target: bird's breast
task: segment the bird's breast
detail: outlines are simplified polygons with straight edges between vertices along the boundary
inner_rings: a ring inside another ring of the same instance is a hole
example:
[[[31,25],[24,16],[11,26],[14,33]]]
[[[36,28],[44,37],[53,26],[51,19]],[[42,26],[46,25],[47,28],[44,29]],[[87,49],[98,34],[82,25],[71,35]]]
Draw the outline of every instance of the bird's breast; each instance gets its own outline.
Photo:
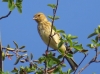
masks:
[[[51,37],[49,37],[51,32],[51,25],[49,24],[50,25],[46,24],[38,24],[38,28],[37,26],[38,30],[38,32],[41,38],[44,42],[44,43],[48,45],[49,39]],[[58,47],[58,45],[60,41],[59,39],[61,38],[57,35],[59,34],[56,34],[54,35],[55,31],[52,29],[52,34],[51,35],[53,35],[51,38],[50,43],[50,45],[49,46],[54,49],[57,49]],[[60,48],[63,49],[63,47],[65,51],[65,46],[63,45],[64,46]]]
[[[38,32],[42,40],[47,44],[48,44],[49,37],[50,33],[50,28],[46,27],[48,26],[42,25],[38,25]]]

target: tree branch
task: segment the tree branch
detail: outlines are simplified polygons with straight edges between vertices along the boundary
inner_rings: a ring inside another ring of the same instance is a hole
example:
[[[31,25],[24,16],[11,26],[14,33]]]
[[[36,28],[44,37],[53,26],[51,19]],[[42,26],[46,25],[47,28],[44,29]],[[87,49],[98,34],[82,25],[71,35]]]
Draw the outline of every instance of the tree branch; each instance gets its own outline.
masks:
[[[0,17],[0,20],[4,18],[6,18],[10,15],[12,11],[9,11],[7,15]]]
[[[77,68],[74,72],[73,74],[75,74],[78,68],[82,63],[84,61],[88,54],[85,54],[85,55],[79,64]]]
[[[79,70],[78,74],[79,74],[88,67],[91,63],[95,62],[96,63],[100,62],[100,60],[97,60],[97,58],[100,53],[100,51],[99,53],[97,48],[95,48],[95,53],[96,53],[94,57],[91,59],[89,63],[85,65],[82,69]]]
[[[52,31],[54,21],[56,13],[58,6],[58,4],[59,0],[57,0],[56,8],[54,9],[53,10],[53,16],[52,23],[51,30],[49,38],[49,41],[47,46],[46,55],[47,57],[48,52],[51,39]],[[45,74],[47,74],[47,61],[45,61]]]

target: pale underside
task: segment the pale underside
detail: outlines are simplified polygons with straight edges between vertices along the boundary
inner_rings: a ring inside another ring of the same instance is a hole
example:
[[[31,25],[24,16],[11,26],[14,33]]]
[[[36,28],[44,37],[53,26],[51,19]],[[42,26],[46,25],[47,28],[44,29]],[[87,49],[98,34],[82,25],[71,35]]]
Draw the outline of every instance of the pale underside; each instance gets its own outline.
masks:
[[[39,34],[41,38],[44,42],[47,46],[48,45],[49,39],[50,34],[51,30],[51,22],[47,22],[49,21],[45,22],[38,23],[38,28],[37,26]],[[55,35],[55,32],[52,28],[52,35],[50,36],[52,36],[50,41],[50,45],[49,46],[52,48],[57,50],[58,49],[58,45],[60,41],[60,34],[58,34],[56,33]],[[65,52],[66,48],[64,44],[63,44],[60,49],[64,51],[62,52]]]

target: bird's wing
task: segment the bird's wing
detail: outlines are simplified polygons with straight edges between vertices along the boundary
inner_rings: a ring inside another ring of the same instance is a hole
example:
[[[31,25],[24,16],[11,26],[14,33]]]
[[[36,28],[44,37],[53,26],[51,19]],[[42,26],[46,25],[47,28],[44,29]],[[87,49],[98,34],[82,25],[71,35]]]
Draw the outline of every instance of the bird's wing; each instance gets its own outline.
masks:
[[[60,42],[60,38],[61,38],[60,34],[56,32],[52,29],[52,37],[53,41],[57,44]]]
[[[57,44],[60,42],[60,38],[61,38],[60,34],[54,31],[56,30],[52,29],[52,36],[51,34],[52,38],[52,41]],[[51,25],[49,26],[52,26],[51,22],[49,22],[47,23]],[[50,31],[51,31],[51,30],[50,29]]]

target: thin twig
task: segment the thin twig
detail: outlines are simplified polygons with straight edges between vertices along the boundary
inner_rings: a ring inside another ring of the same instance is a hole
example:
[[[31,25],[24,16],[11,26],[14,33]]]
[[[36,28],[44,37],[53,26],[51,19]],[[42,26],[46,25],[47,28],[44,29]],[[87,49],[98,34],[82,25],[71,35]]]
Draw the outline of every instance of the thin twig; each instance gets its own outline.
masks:
[[[97,51],[97,48],[96,51],[96,56],[95,54],[94,58],[91,59],[89,63],[85,65],[82,69],[79,70],[78,74],[79,74],[88,67],[91,63],[96,62],[96,63],[100,62],[100,61],[97,60],[97,57],[100,53],[100,52]]]
[[[57,0],[56,8],[54,9],[53,10],[53,16],[51,28],[51,32],[50,33],[48,45],[47,45],[46,55],[46,57],[48,53],[47,52],[48,52],[51,39],[52,31],[54,21],[57,9],[59,0]],[[47,74],[47,61],[45,61],[45,74]]]
[[[82,63],[87,56],[89,54],[85,54],[85,55],[79,64],[77,68],[74,72],[73,74],[75,74],[78,68]]]
[[[7,15],[0,17],[0,20],[7,17],[11,14],[12,11],[9,11]]]
[[[55,17],[58,5],[59,0],[57,0],[56,8],[54,9],[53,10],[53,16],[52,23],[51,30],[49,38],[49,41],[47,47],[47,52],[49,49],[50,42],[51,40],[52,30]]]
[[[96,61],[98,54],[98,50],[96,46],[95,50],[96,56],[95,55],[95,59]]]

